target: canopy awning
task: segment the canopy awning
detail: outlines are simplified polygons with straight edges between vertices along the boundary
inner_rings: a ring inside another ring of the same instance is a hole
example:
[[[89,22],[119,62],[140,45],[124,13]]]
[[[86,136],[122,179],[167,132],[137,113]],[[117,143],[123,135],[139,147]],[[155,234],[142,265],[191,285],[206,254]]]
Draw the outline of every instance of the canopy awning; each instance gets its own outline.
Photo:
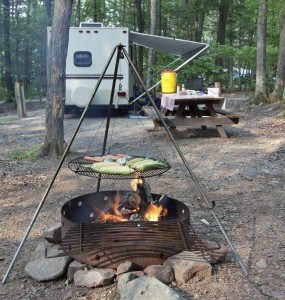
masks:
[[[194,56],[199,53],[196,57],[206,54],[208,48],[208,44],[179,39],[171,38],[166,37],[162,36],[153,35],[130,31],[130,42],[142,46],[154,49],[165,52],[167,52],[186,60]]]

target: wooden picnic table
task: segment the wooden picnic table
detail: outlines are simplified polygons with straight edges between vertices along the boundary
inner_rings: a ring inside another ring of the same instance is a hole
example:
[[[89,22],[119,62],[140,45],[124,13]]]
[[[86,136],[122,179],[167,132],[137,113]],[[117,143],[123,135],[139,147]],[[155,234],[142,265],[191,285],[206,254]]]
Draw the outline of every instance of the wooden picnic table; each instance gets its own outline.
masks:
[[[224,110],[223,106],[225,99],[222,97],[217,97],[209,96],[206,94],[187,95],[169,94],[162,94],[161,101],[162,108],[161,113],[166,124],[171,128],[181,127],[200,126],[204,129],[207,129],[207,126],[215,125],[219,135],[223,138],[227,138],[227,136],[223,126],[228,125],[238,124],[240,115]],[[161,120],[158,118],[154,118],[153,120],[155,128],[163,126]]]

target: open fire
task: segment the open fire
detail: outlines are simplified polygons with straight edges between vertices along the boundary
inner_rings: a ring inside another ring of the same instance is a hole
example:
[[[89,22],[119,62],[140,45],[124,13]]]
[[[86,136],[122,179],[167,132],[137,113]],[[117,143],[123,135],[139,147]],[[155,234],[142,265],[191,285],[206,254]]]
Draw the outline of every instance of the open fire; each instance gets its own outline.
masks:
[[[157,201],[153,200],[150,187],[146,181],[142,178],[140,178],[131,180],[131,186],[134,191],[129,196],[123,203],[120,203],[119,196],[115,197],[114,203],[107,212],[98,211],[98,208],[95,208],[100,215],[96,222],[102,223],[109,222],[141,221],[145,220],[150,221],[159,221],[163,217],[167,216],[167,209],[161,204]]]
[[[70,200],[63,205],[61,212],[61,225],[62,241],[61,246],[64,252],[78,261],[94,266],[115,268],[124,261],[129,260],[143,267],[151,265],[162,264],[167,258],[184,250],[194,251],[206,248],[193,230],[190,223],[190,212],[188,207],[183,203],[164,194],[151,193],[149,185],[141,178],[132,183],[134,190],[101,191],[79,196]]]

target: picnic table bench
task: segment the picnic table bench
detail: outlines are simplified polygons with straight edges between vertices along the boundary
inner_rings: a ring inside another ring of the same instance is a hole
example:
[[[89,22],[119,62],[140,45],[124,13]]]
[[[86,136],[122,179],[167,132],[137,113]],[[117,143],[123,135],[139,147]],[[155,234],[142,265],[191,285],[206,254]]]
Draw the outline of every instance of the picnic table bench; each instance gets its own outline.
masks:
[[[240,116],[242,115],[223,109],[223,105],[225,100],[223,97],[214,97],[204,94],[192,95],[162,94],[161,102],[162,108],[160,112],[167,126],[171,128],[182,127],[201,126],[202,129],[207,129],[207,126],[215,125],[221,138],[228,138],[224,129],[224,125],[229,125],[238,124]],[[154,128],[163,126],[163,125],[159,117],[153,117]],[[145,108],[146,113],[149,114],[148,108]]]

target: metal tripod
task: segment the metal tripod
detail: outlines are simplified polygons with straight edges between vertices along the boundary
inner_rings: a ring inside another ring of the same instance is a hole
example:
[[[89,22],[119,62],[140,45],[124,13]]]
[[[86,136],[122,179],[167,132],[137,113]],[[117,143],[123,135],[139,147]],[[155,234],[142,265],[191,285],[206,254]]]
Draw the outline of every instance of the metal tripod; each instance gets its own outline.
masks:
[[[108,134],[113,105],[113,100],[118,69],[120,59],[126,58],[136,75],[138,80],[148,97],[156,113],[168,135],[176,150],[183,162],[190,176],[201,195],[221,231],[229,245],[235,257],[247,276],[249,272],[240,257],[223,226],[216,215],[210,202],[203,190],[185,157],[167,126],[156,105],[155,102],[147,89],[123,45],[119,44],[113,50],[107,62],[88,102],[81,116],[77,126],[71,139],[63,155],[48,187],[42,198],[30,223],[11,262],[3,278],[2,283],[6,283],[8,277],[24,244],[50,191],[74,140],[80,128],[86,114],[100,85],[116,51],[117,53],[112,88],[111,92],[104,138],[102,150],[102,155],[105,155]],[[99,176],[97,186],[97,191],[99,191],[101,179]]]

